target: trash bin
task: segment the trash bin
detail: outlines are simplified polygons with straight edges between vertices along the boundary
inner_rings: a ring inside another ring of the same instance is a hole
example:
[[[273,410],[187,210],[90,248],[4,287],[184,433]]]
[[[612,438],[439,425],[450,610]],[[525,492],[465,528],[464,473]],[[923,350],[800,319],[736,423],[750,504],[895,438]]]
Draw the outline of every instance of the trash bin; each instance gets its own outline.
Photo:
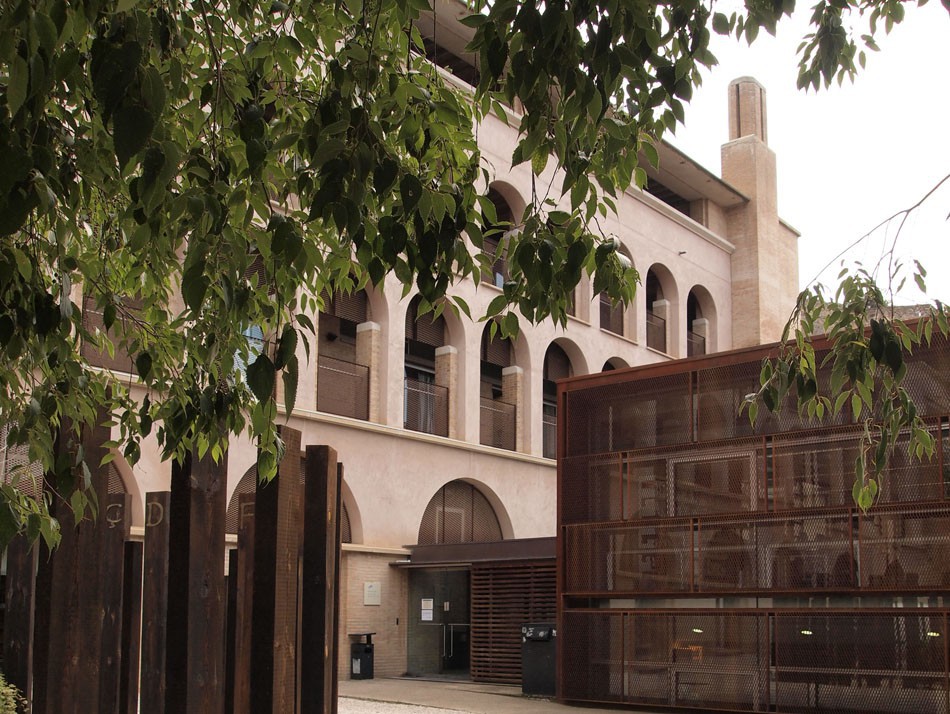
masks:
[[[350,633],[349,637],[356,639],[351,644],[351,679],[355,680],[368,679],[374,679],[374,647],[372,641],[372,637],[376,632],[371,632],[367,633]]]
[[[551,623],[536,623],[522,625],[522,693],[531,695],[556,696],[555,676],[556,672],[556,626]]]

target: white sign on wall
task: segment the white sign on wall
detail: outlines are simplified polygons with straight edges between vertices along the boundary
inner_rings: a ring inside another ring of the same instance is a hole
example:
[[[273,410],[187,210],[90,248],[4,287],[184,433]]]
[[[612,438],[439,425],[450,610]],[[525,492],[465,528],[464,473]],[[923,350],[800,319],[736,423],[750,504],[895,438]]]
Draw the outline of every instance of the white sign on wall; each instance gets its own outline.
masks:
[[[369,606],[377,606],[381,605],[381,582],[364,582],[364,605]]]

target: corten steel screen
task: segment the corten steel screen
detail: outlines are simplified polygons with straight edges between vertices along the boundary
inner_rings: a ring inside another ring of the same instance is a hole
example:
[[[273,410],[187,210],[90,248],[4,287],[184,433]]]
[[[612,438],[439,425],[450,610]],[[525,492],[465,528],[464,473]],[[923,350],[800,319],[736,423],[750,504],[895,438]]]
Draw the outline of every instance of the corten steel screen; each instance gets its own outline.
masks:
[[[320,355],[318,361],[317,396],[317,407],[320,411],[363,420],[368,420],[369,388],[369,367],[326,356]]]
[[[499,400],[482,397],[480,413],[480,444],[510,450],[515,450],[516,420],[516,406]]]
[[[799,413],[793,400],[753,424],[738,410],[744,396],[756,389],[765,348],[572,379],[558,385],[563,421],[558,453],[558,534],[559,698],[570,701],[750,712],[950,713],[947,626],[950,595],[950,347],[941,339],[909,356],[905,384],[937,445],[933,459],[920,462],[907,455],[908,434],[902,434],[882,481],[878,502],[865,514],[852,501],[854,465],[861,446],[864,425],[852,423],[850,409],[819,422]],[[829,388],[830,366],[821,369],[819,390]]]

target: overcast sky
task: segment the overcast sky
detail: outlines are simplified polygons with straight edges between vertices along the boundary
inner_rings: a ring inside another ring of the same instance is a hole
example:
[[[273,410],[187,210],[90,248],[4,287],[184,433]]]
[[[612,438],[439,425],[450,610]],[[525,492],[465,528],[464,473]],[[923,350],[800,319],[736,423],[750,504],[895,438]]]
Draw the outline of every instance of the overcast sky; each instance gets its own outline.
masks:
[[[686,125],[668,140],[711,170],[720,174],[719,146],[727,139],[727,85],[734,77],[753,76],[767,88],[768,142],[777,155],[780,215],[802,233],[799,245],[801,287],[811,283],[835,255],[891,215],[914,204],[950,171],[950,61],[946,52],[950,35],[950,17],[938,0],[933,0],[923,8],[909,8],[905,21],[879,40],[881,52],[869,54],[867,66],[854,83],[806,93],[795,89],[797,66],[796,47],[805,31],[811,3],[801,3],[795,17],[781,28],[776,39],[763,34],[750,48],[729,38],[713,37],[713,50],[721,64],[707,76],[686,111]],[[896,252],[919,259],[928,271],[927,285],[930,298],[950,302],[950,181],[903,227]],[[896,224],[849,252],[847,258],[873,267],[896,232]],[[922,299],[919,292],[908,287],[894,301],[906,305]],[[834,284],[840,261],[820,277],[825,284]]]

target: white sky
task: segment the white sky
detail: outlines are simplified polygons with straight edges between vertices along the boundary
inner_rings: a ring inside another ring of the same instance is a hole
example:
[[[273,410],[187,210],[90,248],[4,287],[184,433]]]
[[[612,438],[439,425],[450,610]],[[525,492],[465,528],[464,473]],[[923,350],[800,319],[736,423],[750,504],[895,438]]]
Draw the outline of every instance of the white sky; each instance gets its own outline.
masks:
[[[950,60],[946,51],[950,34],[950,17],[939,0],[932,0],[926,7],[909,8],[904,22],[877,39],[882,51],[868,54],[867,66],[854,83],[807,93],[796,89],[798,43],[805,32],[812,2],[800,2],[800,10],[772,38],[763,32],[751,48],[743,42],[714,35],[712,49],[721,64],[703,77],[705,82],[686,109],[686,122],[669,141],[708,168],[720,174],[719,146],[727,139],[727,85],[733,78],[751,75],[767,89],[768,141],[777,155],[779,214],[803,234],[799,243],[800,285],[807,286],[840,251],[897,211],[912,206],[950,171]],[[919,259],[927,270],[928,298],[950,302],[950,181],[903,227],[896,250],[909,265],[911,257]],[[847,258],[873,268],[896,231],[896,223],[889,232],[882,230],[847,254]],[[923,300],[908,275],[906,288],[894,300],[901,305]],[[825,285],[834,285],[841,261],[836,261],[820,278]]]

